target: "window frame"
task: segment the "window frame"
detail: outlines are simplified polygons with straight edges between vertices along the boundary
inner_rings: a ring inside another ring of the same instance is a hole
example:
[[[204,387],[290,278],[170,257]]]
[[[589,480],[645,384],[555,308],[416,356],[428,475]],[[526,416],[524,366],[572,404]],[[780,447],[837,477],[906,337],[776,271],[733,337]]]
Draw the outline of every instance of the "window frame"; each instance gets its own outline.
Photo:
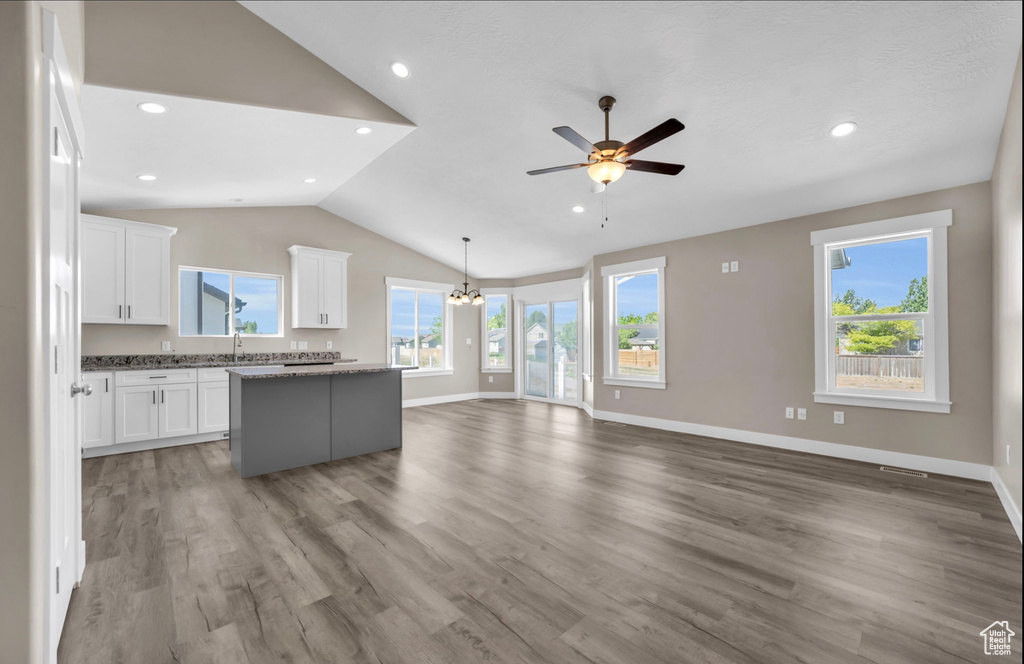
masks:
[[[592,329],[593,319],[593,294],[591,284],[591,275],[588,270],[582,278],[581,310],[580,317],[581,321],[579,345],[581,349],[580,356],[580,374],[586,382],[593,382],[593,333]]]
[[[947,229],[952,223],[952,209],[932,212],[811,232],[811,243],[814,251],[815,333],[815,389],[813,395],[815,403],[871,407],[941,413],[949,413],[951,405],[949,398]],[[928,311],[887,314],[871,314],[836,317],[832,315],[832,272],[829,251],[834,250],[916,238],[927,237],[928,259]],[[848,322],[888,320],[921,320],[924,342],[925,392],[911,397],[904,392],[835,387],[835,324],[837,320]]]
[[[229,297],[232,303],[235,298],[235,277],[273,279],[277,281],[277,326],[278,332],[273,334],[259,333],[253,334],[241,332],[237,332],[242,338],[283,338],[285,322],[284,317],[284,275],[235,270],[209,268],[185,265],[178,265],[178,276],[176,284],[178,300],[177,337],[182,338],[232,338],[235,333],[219,335],[209,334],[182,334],[182,317],[181,276],[183,271],[192,271],[225,275],[229,277],[230,290]]]
[[[386,303],[386,341],[385,362],[390,366],[408,366],[406,365],[391,365],[392,323],[391,317],[392,307],[392,291],[396,289],[415,292],[417,295],[415,299],[414,328],[415,348],[418,352],[418,334],[419,326],[418,311],[419,293],[439,294],[442,298],[442,339],[442,356],[443,364],[442,368],[420,369],[417,364],[416,369],[402,372],[403,378],[454,375],[453,348],[453,305],[447,302],[447,297],[454,289],[454,284],[385,277]],[[413,356],[419,361],[419,355],[416,351]]]
[[[480,367],[481,373],[489,373],[493,374],[513,372],[513,348],[510,323],[513,318],[513,302],[512,289],[484,288],[479,290],[485,301],[481,308],[481,363]],[[506,352],[505,365],[500,367],[489,367],[489,352],[488,305],[488,300],[492,297],[506,297],[506,327],[502,328],[506,334],[505,344]]]
[[[600,274],[604,282],[604,369],[602,381],[606,385],[660,389],[667,389],[666,373],[665,298],[666,285],[665,280],[666,257],[663,256],[625,263],[603,266]],[[658,324],[618,325],[617,320],[617,308],[615,280],[624,276],[634,276],[656,273],[658,277]],[[659,342],[659,373],[657,377],[624,376],[618,373],[618,332],[619,328],[657,329]]]

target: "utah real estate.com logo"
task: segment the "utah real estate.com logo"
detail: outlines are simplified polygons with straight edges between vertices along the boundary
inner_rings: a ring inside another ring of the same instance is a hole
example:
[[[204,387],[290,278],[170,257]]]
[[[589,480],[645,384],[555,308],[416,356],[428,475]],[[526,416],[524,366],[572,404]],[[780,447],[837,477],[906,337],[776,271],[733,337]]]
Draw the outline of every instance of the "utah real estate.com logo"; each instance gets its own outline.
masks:
[[[980,632],[984,642],[984,651],[985,655],[1010,655],[1012,651],[1011,648],[1011,637],[1015,636],[1015,632],[1011,631],[1007,621],[996,621]]]

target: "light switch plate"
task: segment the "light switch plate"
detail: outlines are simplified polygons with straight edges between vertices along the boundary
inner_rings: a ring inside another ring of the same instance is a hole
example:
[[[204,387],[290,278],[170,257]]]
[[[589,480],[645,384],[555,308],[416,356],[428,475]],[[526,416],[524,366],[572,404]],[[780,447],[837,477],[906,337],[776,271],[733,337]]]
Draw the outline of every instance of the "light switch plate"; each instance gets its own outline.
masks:
[[[333,342],[329,340],[327,341],[326,342],[326,349],[331,350],[333,347]]]
[[[298,344],[298,349],[301,350],[307,350],[308,348],[308,343],[305,341],[299,341]]]
[[[844,411],[834,411],[834,423],[840,425],[844,424]]]
[[[727,274],[730,270],[730,264],[727,262],[723,262],[722,265],[722,272]]]
[[[799,408],[797,411],[797,419],[800,420],[806,420],[807,418],[807,412],[805,408]]]
[[[291,350],[295,350],[297,347],[297,342],[293,340],[294,341],[290,341],[290,348]]]
[[[171,345],[170,341],[162,341],[161,344],[161,350],[165,352],[171,351]]]
[[[739,270],[739,262],[737,261],[732,261],[730,265],[731,272],[738,272]]]
[[[472,346],[472,338],[466,338],[466,345],[468,346]]]
[[[794,408],[792,407],[786,407],[785,410],[785,417],[788,419],[793,419],[794,417]]]

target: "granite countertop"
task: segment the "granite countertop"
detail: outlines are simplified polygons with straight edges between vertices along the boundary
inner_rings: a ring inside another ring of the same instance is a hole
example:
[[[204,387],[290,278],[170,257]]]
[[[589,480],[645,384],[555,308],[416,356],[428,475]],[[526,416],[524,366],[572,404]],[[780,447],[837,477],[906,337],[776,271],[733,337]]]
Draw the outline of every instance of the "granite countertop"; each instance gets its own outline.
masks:
[[[342,364],[303,366],[271,366],[247,367],[227,370],[228,372],[239,376],[243,379],[254,379],[311,376],[362,373],[371,373],[412,370],[417,367],[395,367],[382,363],[375,364]]]
[[[255,367],[271,365],[294,364],[353,363],[358,360],[343,358],[338,352],[291,352],[287,353],[250,353],[240,354],[239,359],[235,360],[233,354],[194,354],[118,355],[82,356],[81,370],[85,372],[92,371],[155,370],[181,368],[205,368],[251,366]]]

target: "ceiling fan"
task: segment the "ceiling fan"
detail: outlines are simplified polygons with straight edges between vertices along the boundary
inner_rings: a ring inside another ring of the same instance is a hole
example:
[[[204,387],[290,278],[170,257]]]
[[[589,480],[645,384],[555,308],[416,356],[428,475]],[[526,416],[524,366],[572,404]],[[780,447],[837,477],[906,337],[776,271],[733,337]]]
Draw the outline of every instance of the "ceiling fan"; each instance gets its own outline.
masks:
[[[589,154],[587,163],[573,164],[529,171],[527,175],[537,175],[560,171],[587,168],[589,176],[595,183],[606,185],[619,179],[627,169],[635,171],[672,175],[678,174],[685,166],[678,164],[638,160],[631,158],[638,152],[684,129],[684,125],[673,117],[626,144],[609,138],[609,114],[616,101],[612,96],[604,96],[599,101],[599,106],[605,115],[605,140],[593,144],[568,126],[555,127],[552,131]]]

